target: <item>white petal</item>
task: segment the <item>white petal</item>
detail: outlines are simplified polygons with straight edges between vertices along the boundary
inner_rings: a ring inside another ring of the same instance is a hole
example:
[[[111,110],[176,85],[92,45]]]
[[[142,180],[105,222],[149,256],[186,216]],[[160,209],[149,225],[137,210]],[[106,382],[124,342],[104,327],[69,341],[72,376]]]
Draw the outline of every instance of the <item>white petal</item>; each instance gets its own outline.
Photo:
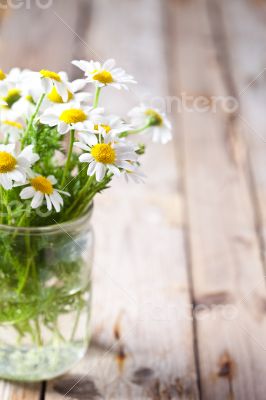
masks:
[[[101,163],[97,163],[96,170],[96,179],[98,182],[102,181],[105,175],[106,171],[106,167],[105,165]]]
[[[66,101],[67,103],[68,97],[68,92],[67,88],[64,83],[59,82],[55,81],[55,86],[57,90],[57,91],[60,95],[65,103]]]
[[[72,61],[72,64],[76,66],[85,72],[86,71],[87,71],[90,65],[91,64],[87,61],[81,60],[79,61],[76,60]]]
[[[0,174],[0,182],[4,188],[4,189],[8,190],[12,189],[12,179],[7,175],[9,174],[2,174],[4,173]]]
[[[92,176],[95,172],[95,170],[97,165],[95,161],[92,161],[89,166],[87,173],[88,175]]]
[[[57,183],[57,179],[52,175],[50,175],[47,177],[48,179],[52,184],[53,185]]]
[[[119,169],[115,166],[114,165],[108,164],[108,168],[114,175],[119,176],[121,173]]]
[[[114,67],[116,63],[114,59],[108,59],[103,65],[103,69],[105,70],[109,70],[113,68],[114,68]]]
[[[5,145],[1,144],[0,147],[0,151],[4,151],[9,153],[14,154],[15,150],[15,144],[11,144]]]
[[[90,162],[94,159],[93,158],[90,153],[82,153],[84,154],[80,155],[79,160],[81,162]]]
[[[58,211],[59,213],[61,206],[60,208],[60,203],[59,203],[57,198],[53,195],[56,193],[52,193],[50,196],[51,201],[57,213]]]
[[[54,190],[53,195],[52,193],[53,198],[55,198],[58,202],[59,204],[63,205],[63,199],[61,195],[59,194],[57,190]]]
[[[41,81],[43,89],[45,93],[50,93],[50,92],[52,89],[52,84],[50,80],[46,78],[42,78]]]
[[[58,117],[53,114],[43,114],[40,118],[40,122],[43,124],[45,124],[51,127],[52,127],[56,125],[57,125],[58,121]]]
[[[9,172],[9,175],[11,179],[17,182],[20,182],[25,183],[26,179],[26,176],[24,172],[23,174],[20,170],[16,169],[13,171]]]
[[[33,187],[31,186],[29,186],[25,188],[20,192],[20,198],[23,199],[28,199],[33,197],[35,193],[35,191]]]
[[[31,203],[31,207],[34,209],[35,209],[41,206],[44,198],[44,194],[38,191],[34,193],[33,199]]]
[[[62,190],[57,189],[57,192],[65,195],[69,197],[71,197],[70,193],[66,192]]]
[[[132,171],[133,169],[134,171],[135,166],[132,164],[126,161],[117,161],[116,164],[117,166],[126,170]]]
[[[98,141],[96,135],[87,133],[79,133],[79,137],[81,140],[83,142],[90,146],[92,146],[98,143]]]
[[[70,129],[69,125],[64,122],[60,122],[58,126],[58,132],[62,135],[67,133]]]
[[[68,80],[68,74],[64,71],[60,71],[58,74],[62,80],[63,81],[67,82]]]
[[[20,158],[27,159],[29,161],[30,165],[31,165],[37,161],[39,160],[39,155],[33,152],[33,145],[30,145],[25,147],[18,157],[18,161]]]
[[[49,195],[45,194],[45,197],[47,205],[47,208],[50,212],[52,209],[52,205]]]
[[[81,103],[88,103],[91,99],[92,95],[90,93],[86,93],[82,92],[80,93],[76,93],[75,97],[77,101],[79,101]]]
[[[78,79],[71,82],[71,89],[74,93],[82,89],[86,86],[87,82],[83,79]]]
[[[25,168],[29,168],[31,165],[30,161],[25,158],[19,156],[17,160],[17,164],[19,169],[21,170],[25,170]]]
[[[90,147],[83,143],[79,142],[74,142],[74,145],[79,148],[86,151],[90,151]]]

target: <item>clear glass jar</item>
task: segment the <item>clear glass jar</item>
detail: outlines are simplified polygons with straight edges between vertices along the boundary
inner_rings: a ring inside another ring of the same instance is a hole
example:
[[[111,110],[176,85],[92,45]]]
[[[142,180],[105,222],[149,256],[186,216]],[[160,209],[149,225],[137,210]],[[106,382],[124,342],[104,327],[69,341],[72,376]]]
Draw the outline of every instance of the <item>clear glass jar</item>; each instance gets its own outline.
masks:
[[[52,226],[36,228],[18,228],[0,225],[0,377],[11,380],[24,381],[38,381],[53,378],[64,373],[83,357],[87,349],[90,335],[89,326],[91,303],[91,278],[93,247],[94,242],[92,229],[89,223],[92,211],[92,205],[89,211],[81,218],[68,223],[56,224]]]

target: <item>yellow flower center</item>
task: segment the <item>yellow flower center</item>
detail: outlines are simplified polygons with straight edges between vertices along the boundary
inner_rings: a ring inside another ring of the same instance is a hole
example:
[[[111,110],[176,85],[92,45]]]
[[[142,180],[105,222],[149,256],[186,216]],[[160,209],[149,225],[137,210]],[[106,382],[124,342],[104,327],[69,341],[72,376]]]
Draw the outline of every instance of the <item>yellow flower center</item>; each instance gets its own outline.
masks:
[[[33,97],[31,95],[27,95],[26,98],[26,100],[34,105],[35,105],[35,103]]]
[[[31,185],[35,190],[40,192],[44,194],[52,194],[54,189],[53,188],[52,183],[45,177],[40,175],[30,180]]]
[[[58,92],[54,86],[53,88],[49,94],[47,96],[49,100],[55,103],[64,103],[64,102],[61,96]],[[73,99],[73,95],[69,90],[68,93],[68,102]]]
[[[18,89],[14,88],[9,90],[7,96],[2,99],[7,103],[7,104],[9,108],[11,108],[13,104],[17,102],[21,97],[21,91]]]
[[[76,109],[72,108],[74,109],[69,109],[62,112],[59,118],[59,119],[67,124],[71,124],[81,122],[83,122],[88,119],[84,111],[80,109]]]
[[[13,121],[5,120],[4,119],[3,124],[10,126],[11,127],[13,127],[19,129],[23,129],[23,125],[21,123]]]
[[[47,70],[41,70],[40,73],[41,74],[43,78],[48,78],[54,80],[58,82],[61,82],[61,78],[59,74],[55,72]]]
[[[0,81],[5,79],[6,78],[6,74],[3,72],[4,71],[0,69]]]
[[[0,173],[5,173],[13,171],[17,163],[17,162],[14,156],[9,153],[4,151],[0,151]]]
[[[111,129],[112,128],[108,125],[100,124],[101,125],[95,124],[94,126],[94,130],[99,130],[99,126],[103,128],[106,132],[107,133],[109,133]]]
[[[163,121],[163,119],[159,113],[152,109],[147,109],[145,113],[146,115],[150,117],[150,123],[152,126],[161,125],[162,125]]]
[[[93,146],[91,150],[91,154],[97,162],[98,162],[106,164],[113,164],[115,160],[116,156],[114,149],[110,146],[110,144],[101,143]]]
[[[114,82],[112,75],[109,71],[104,70],[102,71],[97,73],[93,75],[93,80],[99,81],[100,82],[105,85],[109,84]]]

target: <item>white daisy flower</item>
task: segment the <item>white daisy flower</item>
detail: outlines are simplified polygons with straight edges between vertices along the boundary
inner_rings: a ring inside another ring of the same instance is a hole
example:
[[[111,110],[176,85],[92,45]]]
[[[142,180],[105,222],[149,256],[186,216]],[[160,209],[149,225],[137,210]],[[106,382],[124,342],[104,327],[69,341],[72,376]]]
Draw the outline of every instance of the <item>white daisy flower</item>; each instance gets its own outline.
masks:
[[[104,112],[102,108],[85,107],[81,108],[80,104],[70,103],[71,104],[57,105],[48,109],[42,114],[40,118],[40,122],[47,125],[51,127],[57,126],[58,132],[61,134],[65,134],[69,131],[73,129],[82,130],[91,129],[92,124],[96,123],[97,124],[100,119],[100,115]]]
[[[6,102],[10,108],[20,97],[21,97],[25,88],[25,85],[23,85],[25,77],[28,73],[28,70],[21,70],[18,68],[14,68],[7,74],[5,74],[1,69],[0,72],[0,95],[5,98],[7,98]],[[1,90],[1,87],[5,89]]]
[[[81,60],[79,61],[76,60],[71,62],[83,71],[84,71],[87,78],[87,82],[94,83],[97,87],[112,86],[118,89],[122,88],[127,89],[127,83],[136,83],[132,76],[127,74],[122,68],[115,67],[116,64],[114,59],[109,59],[102,64],[98,62]]]
[[[51,71],[42,69],[39,73],[41,78],[44,92],[48,95],[52,90],[55,87],[58,93],[62,98],[64,102],[68,101],[68,97],[69,95],[68,93],[69,85],[66,79],[67,79],[66,75],[63,71],[58,73]]]
[[[23,81],[25,73],[25,71],[29,71],[27,70],[21,70],[18,68],[12,68],[8,74],[5,74],[3,70],[0,70],[0,95],[5,96],[7,96],[8,92],[8,90],[13,89],[20,89],[20,87]]]
[[[17,88],[11,88],[7,91],[6,95],[1,98],[1,100],[5,102],[7,104],[3,107],[11,109],[14,104],[21,98],[22,94],[21,89]]]
[[[60,212],[61,208],[63,205],[63,199],[60,193],[67,196],[71,195],[68,193],[54,188],[54,186],[57,182],[56,178],[53,175],[46,177],[40,175],[36,175],[27,182],[29,185],[22,190],[20,194],[21,199],[25,200],[28,199],[32,199],[31,203],[31,207],[34,209],[39,208],[45,200],[48,211],[51,211],[54,206],[56,212]]]
[[[60,104],[67,103],[74,100],[75,102],[79,102],[80,104],[84,103],[88,103],[91,99],[93,95],[87,92],[80,92],[87,84],[87,82],[83,79],[78,79],[72,82],[69,82],[68,87],[68,97],[66,101],[65,100],[64,102],[62,97],[58,92],[55,86],[54,85],[50,93],[48,93],[43,105],[44,108],[48,106],[48,107],[55,103],[56,104]]]
[[[154,142],[159,142],[165,144],[172,139],[172,129],[170,121],[167,118],[165,114],[161,112],[156,109],[149,108],[144,105],[140,105],[140,106],[133,108],[129,113],[131,120],[132,125],[134,125],[136,129],[140,129],[145,126],[146,126],[145,132],[151,133]]]
[[[117,116],[113,115],[109,115],[105,116],[100,115],[98,123],[94,123],[90,121],[86,123],[83,129],[79,129],[80,132],[88,132],[92,134],[103,134],[101,133],[109,134],[114,138],[121,133],[129,130],[133,128],[127,124]]]
[[[23,70],[21,73],[20,82],[15,87],[20,90],[20,97],[17,101],[13,103],[12,108],[15,112],[27,119],[33,114],[36,108],[37,103],[43,93],[42,84],[40,78],[39,73],[34,72],[29,70]]]
[[[123,132],[133,129],[120,118],[118,116],[112,115],[106,115],[108,116],[103,116],[99,124],[95,124],[94,129],[96,133],[100,129],[98,128],[103,128],[106,133],[111,133],[113,137],[118,135]]]
[[[38,73],[28,70],[12,69],[8,76],[9,83],[11,82],[7,93],[3,98],[6,104],[7,108],[11,109],[28,120],[36,108],[36,104],[38,100],[43,93],[43,89],[42,87],[40,78]]]
[[[44,91],[43,88],[43,81],[40,77],[40,73],[34,71],[28,70],[23,70],[21,73],[20,81],[19,82],[16,86],[21,89],[22,95],[22,97],[29,98],[31,98],[32,103],[37,103]]]
[[[24,148],[20,153],[16,152],[15,148],[15,144],[10,144],[6,145],[0,144],[0,184],[4,189],[9,190],[14,186],[14,182],[18,182],[21,183],[25,182],[27,177],[31,172],[30,168],[39,158],[38,154],[33,153],[33,147],[34,146],[30,145]]]
[[[20,139],[23,133],[25,126],[25,122],[20,116],[15,113],[11,111],[10,112],[6,114],[6,118],[3,118],[0,123],[0,126],[1,134],[3,134],[3,140],[8,142],[15,143]]]
[[[136,146],[132,144],[123,142],[114,142],[111,134],[105,134],[103,131],[100,136],[104,140],[99,142],[96,136],[84,133],[78,133],[79,142],[75,142],[74,145],[86,151],[79,157],[80,162],[87,162],[89,165],[87,173],[89,176],[96,175],[96,181],[102,181],[108,171],[116,175],[120,175],[122,170],[130,170],[134,169],[133,162],[137,161]]]

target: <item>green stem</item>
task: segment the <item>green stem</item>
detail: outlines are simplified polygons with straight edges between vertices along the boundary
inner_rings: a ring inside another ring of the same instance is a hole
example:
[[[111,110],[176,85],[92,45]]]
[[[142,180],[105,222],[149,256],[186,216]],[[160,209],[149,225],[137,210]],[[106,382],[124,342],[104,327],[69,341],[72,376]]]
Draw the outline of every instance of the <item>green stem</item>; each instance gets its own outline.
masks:
[[[64,188],[65,183],[67,174],[69,170],[73,149],[74,140],[75,136],[75,130],[71,130],[70,135],[70,140],[69,144],[67,160],[65,166],[62,180],[61,185],[62,188]]]
[[[142,127],[134,130],[128,131],[123,132],[119,134],[119,137],[126,137],[133,134],[137,134],[145,130],[146,129],[148,129],[151,125],[149,121],[147,124],[146,124]]]
[[[33,255],[32,257],[31,250],[30,239],[29,234],[26,234],[25,238],[24,238],[26,250],[27,258],[27,264],[25,270],[25,272],[22,278],[19,283],[19,285],[17,289],[17,293],[20,294],[23,290],[26,284],[28,277],[30,269],[31,264],[33,260]]]
[[[100,87],[96,87],[96,89],[93,103],[93,107],[96,108],[98,106],[100,93],[101,92],[101,88]]]
[[[26,218],[26,213],[24,213],[20,219],[17,225],[15,226],[20,227],[21,227],[24,222],[24,221]],[[14,241],[18,234],[18,230],[15,230],[11,237],[11,240]]]
[[[28,258],[27,263],[27,264],[23,278],[21,280],[18,288],[17,291],[18,295],[19,293],[20,295],[23,290],[26,284],[28,277],[29,273],[32,260],[32,258]]]
[[[24,147],[26,141],[30,131],[33,125],[35,119],[40,109],[40,108],[45,96],[45,92],[44,94],[42,94],[36,106],[35,112],[32,115],[27,126],[27,128],[22,139],[22,147]]]
[[[44,344],[43,343],[41,335],[41,331],[39,321],[37,317],[34,321],[35,328],[36,332],[36,342],[39,347],[40,347]]]
[[[1,213],[0,217],[1,225],[3,222],[3,209],[4,197],[3,188],[4,187],[0,186],[0,200],[1,198],[0,209]]]
[[[95,195],[105,189],[107,184],[111,181],[113,175],[112,174],[108,176],[104,179],[104,180],[95,184],[93,184],[92,189],[91,187],[87,194],[86,192],[90,186],[90,185],[88,180],[87,185],[85,185],[83,189],[80,193],[75,203],[75,209],[72,205],[68,212],[72,210],[74,208],[75,210],[72,216],[70,217],[74,218],[77,216],[81,215],[86,205],[91,203]],[[84,198],[86,195],[86,199]],[[90,179],[93,178],[92,176]]]
[[[9,198],[8,191],[5,191],[3,198],[5,206],[6,206],[7,216],[7,221],[8,225],[12,225],[12,211],[9,205]]]
[[[79,322],[81,314],[81,308],[79,308],[76,315],[72,331],[70,339],[72,342],[75,338],[76,332]]]
[[[93,180],[94,180],[94,176],[90,176],[90,177],[87,181],[83,188],[81,190],[76,198],[76,199],[68,210],[67,213],[68,214],[70,214],[72,210],[74,210],[79,203],[83,196],[89,188],[90,187]]]
[[[66,339],[64,337],[61,333],[57,325],[57,323],[55,323],[52,329],[53,333],[55,333],[58,339],[64,342],[66,342]]]
[[[149,121],[148,123],[144,125],[144,126],[134,130],[123,132],[118,136],[121,137],[126,137],[133,134],[137,134],[145,130],[146,129],[148,129],[151,125]]]

